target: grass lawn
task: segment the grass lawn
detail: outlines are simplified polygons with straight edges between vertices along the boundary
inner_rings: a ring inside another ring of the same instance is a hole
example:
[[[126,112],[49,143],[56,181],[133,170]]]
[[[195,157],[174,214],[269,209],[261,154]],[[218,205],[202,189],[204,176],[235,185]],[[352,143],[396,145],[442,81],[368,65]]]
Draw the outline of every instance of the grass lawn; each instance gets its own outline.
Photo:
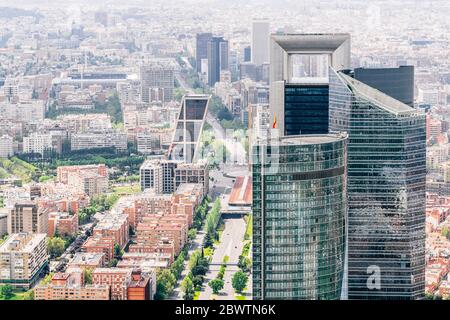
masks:
[[[0,167],[0,179],[3,179],[11,177],[11,175],[7,170],[2,167]]]
[[[246,297],[243,295],[237,295],[235,296],[237,300],[246,300]]]
[[[12,157],[11,159],[0,159],[1,176],[5,176],[7,174],[16,176],[26,183],[31,182],[32,176],[36,173],[37,169],[34,165],[28,163],[16,157]]]
[[[13,298],[9,299],[12,300],[24,300],[24,298],[25,292],[18,292],[14,294]]]
[[[13,293],[13,297],[7,300],[24,300],[25,300],[25,298],[26,292],[24,291],[14,291]],[[2,297],[0,297],[0,300],[6,300]]]
[[[134,185],[122,186],[117,186],[113,187],[113,192],[118,195],[122,196],[123,195],[129,195],[133,194],[138,193],[142,190],[140,190],[140,185],[138,184],[132,184]]]

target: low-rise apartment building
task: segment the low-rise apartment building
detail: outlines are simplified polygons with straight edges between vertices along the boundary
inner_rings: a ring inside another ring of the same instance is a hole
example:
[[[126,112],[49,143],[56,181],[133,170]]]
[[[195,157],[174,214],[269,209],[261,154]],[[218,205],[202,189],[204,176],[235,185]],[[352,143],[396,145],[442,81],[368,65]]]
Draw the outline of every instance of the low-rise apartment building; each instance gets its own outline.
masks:
[[[58,273],[54,274],[49,284],[42,284],[42,283],[35,287],[34,292],[34,299],[37,300],[110,300],[110,287],[106,284],[85,284],[83,276],[83,272],[75,272],[73,270],[69,273]]]

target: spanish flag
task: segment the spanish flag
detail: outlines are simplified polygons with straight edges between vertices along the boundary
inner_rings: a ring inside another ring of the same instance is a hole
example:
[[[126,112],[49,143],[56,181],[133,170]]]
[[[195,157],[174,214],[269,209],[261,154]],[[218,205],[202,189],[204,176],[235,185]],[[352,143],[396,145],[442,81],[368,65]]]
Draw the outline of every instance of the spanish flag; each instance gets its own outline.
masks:
[[[274,119],[272,127],[274,130],[276,127],[277,122],[276,113],[274,115]]]

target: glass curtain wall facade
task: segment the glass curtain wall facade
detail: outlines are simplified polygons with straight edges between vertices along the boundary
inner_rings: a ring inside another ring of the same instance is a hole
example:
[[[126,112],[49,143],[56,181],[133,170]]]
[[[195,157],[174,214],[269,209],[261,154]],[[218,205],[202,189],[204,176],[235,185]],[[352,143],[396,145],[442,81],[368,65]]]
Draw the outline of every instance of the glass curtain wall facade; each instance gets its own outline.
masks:
[[[191,163],[195,161],[202,131],[206,116],[210,96],[206,95],[185,95],[182,100],[180,111],[176,125],[176,129],[174,132],[173,140],[169,150],[169,159],[182,161],[186,163]]]
[[[253,295],[253,299],[282,299],[286,300],[309,299],[331,300],[340,298],[343,280],[345,240],[345,222],[347,206],[346,197],[346,135],[286,136],[277,141],[257,142],[253,148]]]
[[[348,132],[348,299],[420,299],[424,297],[425,241],[425,190],[426,166],[425,115],[414,109],[341,73],[330,72],[330,131]]]
[[[401,66],[397,68],[358,68],[354,69],[354,78],[408,105],[412,107],[414,106],[414,66]]]
[[[328,121],[329,117],[328,112],[328,108],[329,92],[328,85],[297,85],[285,84],[285,100],[284,111],[285,135],[322,134],[328,133]]]

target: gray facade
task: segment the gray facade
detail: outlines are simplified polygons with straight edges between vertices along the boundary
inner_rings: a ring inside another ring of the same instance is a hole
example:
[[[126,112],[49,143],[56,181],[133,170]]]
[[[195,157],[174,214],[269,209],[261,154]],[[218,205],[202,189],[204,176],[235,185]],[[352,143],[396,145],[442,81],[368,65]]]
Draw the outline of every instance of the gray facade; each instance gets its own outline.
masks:
[[[223,39],[223,37],[212,37],[212,39],[208,42],[207,47],[208,71],[208,85],[212,87],[215,83],[220,81],[220,72],[223,70],[228,70],[228,53],[229,55],[228,41]]]
[[[201,72],[201,60],[203,59],[207,59],[207,49],[208,43],[212,38],[212,33],[200,33],[196,35],[196,68],[197,72]]]

